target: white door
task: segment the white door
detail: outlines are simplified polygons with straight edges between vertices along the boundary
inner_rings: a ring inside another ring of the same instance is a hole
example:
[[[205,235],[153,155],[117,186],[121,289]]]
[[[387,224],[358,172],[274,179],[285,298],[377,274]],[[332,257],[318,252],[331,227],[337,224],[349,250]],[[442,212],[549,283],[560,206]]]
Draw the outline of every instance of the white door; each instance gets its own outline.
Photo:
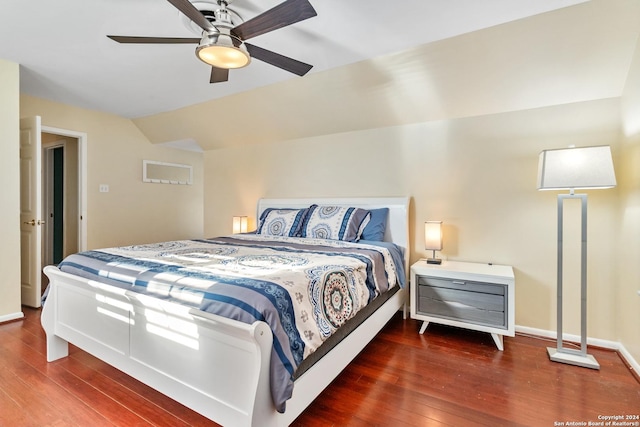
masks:
[[[21,223],[21,286],[22,304],[33,307],[41,307],[41,266],[42,220],[41,175],[41,125],[40,116],[20,119],[20,183],[21,191],[20,195]]]

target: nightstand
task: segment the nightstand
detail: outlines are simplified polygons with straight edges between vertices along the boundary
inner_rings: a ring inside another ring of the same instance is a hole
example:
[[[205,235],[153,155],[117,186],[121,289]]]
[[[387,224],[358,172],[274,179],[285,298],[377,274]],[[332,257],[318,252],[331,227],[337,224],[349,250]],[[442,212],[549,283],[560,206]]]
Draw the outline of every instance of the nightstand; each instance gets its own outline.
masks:
[[[422,335],[430,322],[465,328],[490,333],[499,351],[504,349],[503,336],[515,336],[515,281],[512,266],[450,261],[444,261],[440,264],[427,264],[426,260],[420,260],[411,266],[410,299],[410,312],[413,319],[424,321],[419,331]]]

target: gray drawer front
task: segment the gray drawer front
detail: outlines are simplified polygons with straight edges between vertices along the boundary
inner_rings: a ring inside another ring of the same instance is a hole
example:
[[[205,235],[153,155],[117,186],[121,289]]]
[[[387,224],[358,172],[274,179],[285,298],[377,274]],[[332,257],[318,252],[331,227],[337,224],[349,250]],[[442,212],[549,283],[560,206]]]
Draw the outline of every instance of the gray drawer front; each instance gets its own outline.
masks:
[[[440,288],[425,286],[419,286],[419,297],[421,301],[424,298],[442,301],[448,301],[473,307],[482,310],[495,311],[499,311],[503,312],[505,307],[505,300],[503,295],[487,294],[454,289]]]
[[[463,284],[456,280],[438,279],[427,277],[419,277],[418,286],[417,311],[423,314],[482,325],[507,329],[506,294],[506,285],[474,282],[467,282]]]
[[[478,309],[473,307],[460,306],[453,302],[449,302],[424,298],[420,298],[419,304],[420,306],[420,311],[431,316],[463,321],[469,323],[507,329],[505,312],[490,311]]]
[[[418,285],[425,285],[443,288],[464,289],[468,291],[491,294],[504,295],[506,294],[506,285],[488,283],[451,279],[446,279],[430,277],[419,276],[418,281]]]

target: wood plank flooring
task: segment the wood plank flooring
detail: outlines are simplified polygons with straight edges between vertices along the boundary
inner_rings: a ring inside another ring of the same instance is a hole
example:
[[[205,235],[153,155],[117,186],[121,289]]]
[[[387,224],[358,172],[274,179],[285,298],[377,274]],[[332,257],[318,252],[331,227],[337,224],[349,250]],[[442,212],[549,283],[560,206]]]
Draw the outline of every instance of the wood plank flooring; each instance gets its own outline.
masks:
[[[419,323],[397,315],[344,372],[329,386],[295,422],[296,426],[555,426],[570,422],[599,422],[599,416],[621,415],[632,416],[640,414],[640,383],[616,352],[595,348],[589,349],[602,366],[598,371],[550,362],[545,349],[555,343],[519,335],[514,338],[505,337],[505,352],[497,351],[490,335],[432,324],[422,336],[418,334]],[[212,422],[73,346],[69,357],[52,363],[46,363],[44,334],[39,324],[40,310],[24,308],[25,319],[0,325],[0,427],[56,426],[213,426]]]

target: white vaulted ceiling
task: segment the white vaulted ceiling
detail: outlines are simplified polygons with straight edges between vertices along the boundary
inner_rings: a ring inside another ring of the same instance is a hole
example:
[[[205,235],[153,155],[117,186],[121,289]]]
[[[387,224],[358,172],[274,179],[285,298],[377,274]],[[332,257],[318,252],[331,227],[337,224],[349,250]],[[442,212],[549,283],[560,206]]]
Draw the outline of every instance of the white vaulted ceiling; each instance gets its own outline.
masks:
[[[152,142],[193,141],[206,150],[239,144],[258,143],[338,132],[505,111],[620,96],[640,27],[640,2],[636,0],[400,0],[310,0],[319,16],[253,39],[251,43],[313,65],[313,70],[302,78],[256,60],[244,69],[232,70],[227,83],[209,84],[209,68],[194,56],[195,45],[122,45],[107,39],[106,34],[126,35],[196,37],[184,24],[178,11],[165,0],[3,0],[0,4],[0,57],[21,64],[21,93],[132,118]],[[230,5],[246,20],[278,4],[280,0],[236,0]]]

